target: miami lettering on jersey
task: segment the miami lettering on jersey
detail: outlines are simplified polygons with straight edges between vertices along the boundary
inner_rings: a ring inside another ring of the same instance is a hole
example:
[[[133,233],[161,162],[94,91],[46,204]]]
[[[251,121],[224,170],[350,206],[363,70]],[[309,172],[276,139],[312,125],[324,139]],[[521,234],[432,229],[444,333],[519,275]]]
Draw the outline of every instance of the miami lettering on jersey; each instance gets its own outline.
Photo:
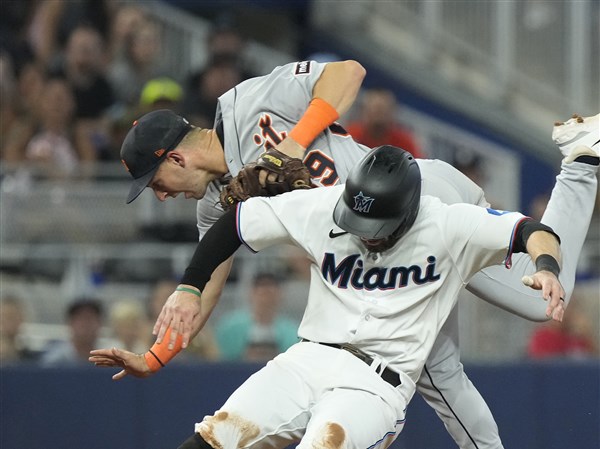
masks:
[[[374,267],[364,272],[364,264],[359,254],[349,255],[337,265],[334,253],[325,253],[321,266],[321,272],[324,279],[333,285],[337,283],[337,287],[346,289],[349,285],[356,290],[387,290],[406,287],[411,279],[415,284],[420,285],[430,282],[434,282],[440,279],[440,274],[436,274],[436,258],[432,256],[427,257],[427,263],[424,268],[418,265],[390,267]]]

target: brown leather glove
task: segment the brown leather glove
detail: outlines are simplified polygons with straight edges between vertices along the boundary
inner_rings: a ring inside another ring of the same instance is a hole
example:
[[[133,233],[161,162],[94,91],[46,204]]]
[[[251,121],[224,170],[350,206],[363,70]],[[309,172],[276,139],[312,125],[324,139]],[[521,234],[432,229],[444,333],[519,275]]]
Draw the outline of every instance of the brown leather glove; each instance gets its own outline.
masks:
[[[307,189],[312,187],[310,176],[307,168],[300,159],[290,157],[275,149],[269,149],[260,156],[256,163],[246,164],[240,171],[220,193],[220,203],[225,211],[239,202],[255,196],[272,196],[298,189]],[[260,184],[259,177],[260,170],[264,170],[277,176],[273,181],[269,175],[264,186]]]

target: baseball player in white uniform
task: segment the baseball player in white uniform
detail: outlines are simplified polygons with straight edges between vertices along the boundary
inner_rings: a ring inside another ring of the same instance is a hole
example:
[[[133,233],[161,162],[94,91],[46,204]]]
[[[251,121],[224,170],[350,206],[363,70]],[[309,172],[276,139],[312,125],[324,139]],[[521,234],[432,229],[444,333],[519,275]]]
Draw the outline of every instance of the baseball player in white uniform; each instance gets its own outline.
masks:
[[[196,432],[179,449],[221,449],[282,447],[299,441],[298,448],[356,449],[389,447],[404,427],[406,409],[440,329],[454,307],[460,290],[483,267],[501,263],[509,267],[513,252],[528,251],[538,267],[532,279],[548,300],[551,311],[560,310],[564,292],[558,280],[560,251],[558,241],[551,229],[518,213],[504,212],[465,204],[445,205],[437,198],[421,195],[420,168],[409,152],[388,145],[369,151],[351,172],[345,186],[291,192],[271,198],[253,198],[224,214],[201,242],[184,276],[186,284],[203,290],[214,269],[243,243],[254,252],[282,242],[303,248],[312,263],[309,299],[298,332],[302,341],[274,359],[240,386],[219,410],[196,425]],[[99,365],[121,364],[131,374],[146,376],[150,370],[143,355],[97,351],[92,360]]]
[[[140,119],[137,126],[139,134],[130,133],[123,146],[122,158],[136,180],[128,199],[132,201],[148,185],[161,201],[184,191],[186,197],[198,199],[198,226],[201,238],[224,212],[217,205],[221,186],[228,176],[235,176],[244,164],[255,160],[266,147],[273,146],[293,156],[302,157],[311,172],[314,184],[321,186],[335,186],[344,182],[350,169],[369,149],[355,142],[334,120],[350,108],[364,76],[364,71],[358,62],[350,61],[325,64],[305,61],[276,68],[271,74],[245,81],[220,98],[214,130],[194,130],[197,136],[179,138],[181,134],[193,134],[180,118],[164,118],[165,111]],[[586,119],[573,119],[555,128],[554,138],[565,156],[552,196],[542,222],[552,227],[562,239],[563,255],[561,281],[566,290],[565,303],[569,300],[574,284],[576,264],[590,223],[597,187],[598,153],[598,116]],[[458,349],[458,313],[455,307],[440,333],[417,384],[418,391],[437,412],[460,448],[494,449],[503,448],[496,425],[485,402],[463,372]],[[474,276],[467,285],[468,289],[484,299],[509,311],[532,320],[548,320],[548,306],[539,293],[523,286],[521,277],[534,271],[532,260],[525,254],[516,254],[511,271],[499,267],[490,267]],[[168,300],[155,326],[159,343],[163,339],[168,326],[180,322],[184,345],[200,329],[215,305],[227,276],[231,261],[227,261],[218,269],[202,293],[202,301],[187,290],[176,291]],[[482,190],[456,169],[441,161],[419,160],[423,183],[422,193],[438,197],[446,204],[463,203],[488,206]],[[331,109],[325,110],[326,120],[316,134],[308,137],[294,133],[316,99],[324,100]],[[160,147],[169,149],[158,160],[146,160],[143,155],[155,153]],[[157,130],[153,140],[144,143],[143,126]]]

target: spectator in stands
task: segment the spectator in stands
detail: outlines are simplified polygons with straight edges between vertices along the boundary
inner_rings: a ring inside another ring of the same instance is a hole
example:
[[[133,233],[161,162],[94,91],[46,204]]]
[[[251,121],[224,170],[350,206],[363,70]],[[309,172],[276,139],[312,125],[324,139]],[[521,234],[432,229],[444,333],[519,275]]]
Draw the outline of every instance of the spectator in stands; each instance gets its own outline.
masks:
[[[68,38],[63,55],[51,69],[52,74],[65,77],[71,86],[75,97],[75,119],[77,123],[77,127],[87,134],[94,144],[95,159],[102,158],[110,142],[110,123],[108,117],[108,112],[115,102],[114,91],[105,74],[108,60],[104,39],[98,30],[91,26],[83,24],[74,28]]]
[[[15,126],[18,114],[17,107],[17,101],[16,88],[17,84],[15,76],[11,57],[8,53],[0,49],[0,155],[3,154],[6,138],[11,128]]]
[[[415,138],[411,132],[400,124],[397,119],[399,106],[393,92],[387,89],[379,88],[364,90],[359,106],[359,119],[349,124],[346,128],[356,141],[371,148],[383,145],[393,145],[404,149],[418,158],[422,158],[423,154],[419,147]]]
[[[44,173],[54,176],[65,176],[73,173],[81,162],[90,162],[95,160],[96,155],[93,143],[88,133],[74,123],[73,118],[75,103],[72,91],[65,79],[56,77],[48,79],[44,84],[36,113],[37,121],[22,124],[20,130],[6,145],[4,151],[4,159],[11,162],[28,161],[38,164],[44,168]]]
[[[80,298],[71,304],[67,309],[66,317],[69,330],[69,339],[64,341],[56,342],[51,343],[49,348],[42,354],[40,362],[43,366],[55,366],[59,367],[73,365],[86,365],[89,353],[93,349],[101,347],[113,347],[116,343],[113,341],[102,341],[100,335],[103,322],[103,308],[101,302],[97,300],[85,298]]]
[[[187,90],[182,107],[183,114],[193,125],[204,128],[211,128],[214,123],[216,106],[218,97],[237,85],[244,79],[236,58],[226,55],[221,55],[213,58],[206,67],[205,69],[192,75],[189,80]]]
[[[7,53],[14,66],[15,72],[21,71],[21,63],[34,59],[34,54],[27,31],[28,31],[34,11],[37,6],[33,1],[1,2],[0,27],[0,51]]]
[[[566,311],[562,323],[552,320],[537,326],[530,338],[527,350],[528,356],[532,359],[565,358],[587,358],[599,356],[598,338],[594,333],[592,323],[574,294]]]
[[[310,281],[310,277],[311,261],[306,256],[304,251],[294,246],[290,245],[283,250],[282,258],[286,268],[286,277],[291,280],[303,281],[307,283]]]
[[[122,347],[132,352],[140,353],[146,351],[149,343],[151,344],[148,331],[149,326],[143,306],[138,301],[132,300],[120,300],[111,305],[109,315],[113,336],[118,342],[116,347]]]
[[[183,96],[183,89],[176,81],[168,77],[159,77],[149,81],[144,85],[139,100],[140,116],[148,112],[159,109],[170,109],[176,111],[180,109],[179,105]]]
[[[0,301],[0,363],[3,367],[7,364],[24,362],[36,360],[39,355],[37,352],[30,349],[24,344],[21,333],[22,325],[24,321],[25,313],[23,305],[20,299],[15,296],[5,296]]]
[[[109,69],[109,79],[115,90],[117,101],[126,107],[135,107],[139,100],[143,86],[152,79],[163,76],[175,77],[175,76],[163,63],[161,59],[161,30],[157,24],[144,16],[131,18],[134,25],[125,38],[124,51],[113,60]]]
[[[46,69],[38,62],[32,60],[22,64],[22,68],[18,73],[17,85],[18,107],[18,111],[21,117],[34,117],[47,77]]]
[[[248,309],[234,311],[222,317],[217,324],[216,329],[217,342],[223,358],[229,360],[265,361],[286,350],[292,345],[298,342],[297,332],[298,324],[280,314],[283,297],[282,287],[279,279],[271,273],[262,272],[257,274],[253,280],[251,290],[248,297]]]
[[[451,164],[479,186],[486,186],[487,178],[483,161],[480,156],[462,148],[456,150],[452,156]],[[499,205],[495,204],[493,205],[496,207]]]
[[[33,59],[43,66],[47,66],[55,55],[59,47],[57,30],[59,26],[63,0],[50,2],[36,1],[14,2],[2,2],[2,18],[6,16],[12,26],[5,29],[14,36],[20,36],[19,42],[26,47],[27,59]],[[15,9],[22,9],[18,14]],[[20,56],[25,56],[21,50]],[[6,12],[8,6],[8,15]]]
[[[217,20],[206,41],[206,47],[207,59],[209,63],[215,59],[232,59],[240,69],[242,80],[255,76],[264,75],[264,61],[261,61],[261,69],[257,69],[246,49],[246,40],[239,30],[240,27],[235,26],[232,19],[228,17],[222,17]]]
[[[131,109],[127,110],[123,109],[113,116],[109,125],[109,141],[105,151],[101,155],[104,160],[111,161],[120,161],[120,149],[128,131],[131,127],[132,123],[140,116],[137,109]]]
[[[89,25],[78,25],[71,33],[68,38],[63,56],[51,70],[51,74],[57,74],[66,78],[73,89],[76,104],[75,115],[77,119],[99,120],[107,110],[114,102],[113,90],[104,73],[107,59],[104,41],[99,31]]]
[[[107,39],[109,55],[109,59],[111,63],[118,60],[122,60],[127,54],[127,47],[131,39],[132,33],[148,19],[145,12],[137,5],[129,3],[117,5],[114,14],[114,18],[110,26],[109,35]]]
[[[24,149],[32,136],[36,125],[38,108],[40,107],[40,100],[46,80],[45,72],[41,65],[32,61],[22,62],[20,71],[17,72],[17,79],[11,78],[11,72],[7,66],[12,66],[12,62],[4,53],[2,58],[4,68],[7,72],[0,80],[2,88],[2,97],[0,101],[2,105],[2,115],[0,119],[2,123],[2,134],[0,138],[1,144],[0,148],[2,160],[9,162],[19,162],[25,158]]]
[[[189,362],[193,360],[216,361],[220,358],[220,353],[210,325],[205,325],[198,335],[191,341],[189,345],[177,358],[183,356],[181,361],[185,362]],[[169,278],[158,280],[154,286],[150,295],[149,302],[149,322],[153,324],[159,315],[167,299],[175,290],[179,283],[177,280]],[[154,343],[155,338],[151,334],[150,328],[148,334],[151,338],[150,345]]]
[[[27,32],[37,60],[45,65],[50,65],[71,34],[73,30],[82,24],[87,24],[97,30],[105,39],[117,4],[111,0],[53,0],[51,1],[34,1],[34,10],[31,16],[31,23],[28,28]],[[18,3],[28,3],[26,2],[14,2]]]

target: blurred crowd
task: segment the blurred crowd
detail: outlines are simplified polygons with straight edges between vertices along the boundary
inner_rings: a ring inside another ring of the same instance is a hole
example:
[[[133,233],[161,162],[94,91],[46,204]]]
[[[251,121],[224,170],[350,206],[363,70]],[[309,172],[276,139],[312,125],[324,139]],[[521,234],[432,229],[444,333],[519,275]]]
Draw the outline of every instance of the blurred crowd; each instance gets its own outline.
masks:
[[[172,49],[165,48],[161,25],[136,3],[107,0],[65,0],[47,1],[29,1],[3,3],[0,36],[0,157],[3,163],[10,165],[24,162],[41,166],[45,173],[60,176],[79,174],[96,161],[119,161],[119,151],[124,136],[135,119],[147,112],[163,108],[173,109],[198,127],[212,127],[218,97],[245,79],[259,74],[243,50],[246,40],[231,19],[226,16],[216,21],[205,42],[206,64],[187,73],[180,73],[179,68],[165,64],[163,56]],[[384,89],[374,89],[366,94],[356,121],[348,125],[357,139],[370,147],[385,143],[399,145],[419,156],[423,156],[413,136],[394,121],[398,104],[393,93]]]
[[[43,347],[34,347],[28,339],[23,327],[27,320],[28,311],[22,299],[15,295],[4,295],[0,300],[0,363],[4,366],[12,364],[28,363],[46,367],[82,366],[88,364],[89,353],[92,349],[116,347],[143,354],[154,343],[153,326],[166,300],[179,283],[174,279],[167,278],[157,281],[145,302],[130,297],[108,303],[100,299],[91,297],[78,297],[68,304],[64,312],[64,324],[67,334],[45,339]],[[184,351],[175,359],[174,363],[212,362],[220,360],[258,362],[269,360],[298,341],[297,334],[298,323],[281,311],[285,294],[281,276],[272,272],[258,272],[252,279],[244,305],[236,310],[226,313],[217,320],[209,322]]]
[[[15,295],[4,295],[0,300],[0,365],[29,364],[44,367],[86,366],[91,349],[115,347],[143,354],[155,342],[152,328],[166,300],[178,284],[175,279],[167,278],[157,281],[145,302],[131,298],[120,299],[109,303],[94,297],[77,297],[64,310],[65,335],[46,338],[43,346],[32,345],[23,328],[27,320],[28,311],[22,299]],[[199,363],[221,361],[266,362],[298,341],[297,332],[299,322],[287,315],[283,309],[286,293],[283,277],[273,272],[256,272],[252,280],[242,306],[210,321],[172,363]],[[533,327],[523,357],[532,360],[562,359],[567,360],[588,360],[598,358],[600,350],[591,317],[595,315],[583,299],[583,293],[576,290],[562,323],[551,321]]]
[[[103,0],[41,1],[5,2],[2,6],[2,23],[0,39],[1,123],[0,157],[3,163],[28,162],[41,165],[46,173],[69,175],[96,161],[118,161],[121,142],[134,119],[151,110],[163,108],[173,109],[184,115],[196,126],[212,127],[217,97],[244,79],[254,74],[243,59],[244,39],[227,19],[217,23],[206,41],[207,63],[202,67],[194,68],[193,73],[180,73],[177,67],[166,66],[162,57],[170,48],[163,48],[162,27],[137,4]]]

